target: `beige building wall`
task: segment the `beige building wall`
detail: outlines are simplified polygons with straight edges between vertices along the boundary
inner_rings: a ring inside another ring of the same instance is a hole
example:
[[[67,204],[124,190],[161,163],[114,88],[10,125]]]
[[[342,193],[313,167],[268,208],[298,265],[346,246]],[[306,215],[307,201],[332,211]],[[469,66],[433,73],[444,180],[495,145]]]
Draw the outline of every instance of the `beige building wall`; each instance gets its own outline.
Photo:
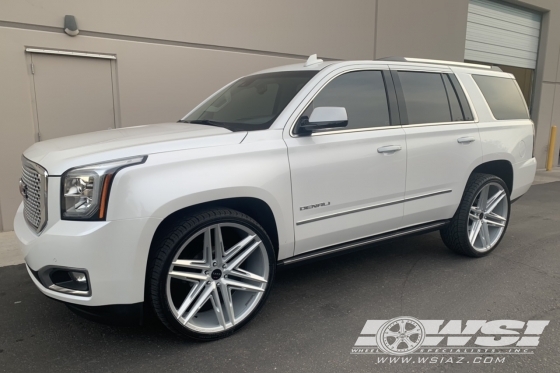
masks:
[[[522,1],[513,1],[513,3],[531,8],[543,12],[543,16],[535,81],[534,100],[532,110],[532,117],[536,125],[535,157],[537,158],[539,168],[544,168],[546,163],[551,127],[555,125],[560,128],[560,0],[524,0]],[[558,167],[558,158],[560,151],[560,132],[556,139],[556,148],[554,152],[554,165]]]
[[[421,58],[460,61],[464,61],[464,55],[466,35],[467,15],[469,0],[424,0],[420,1],[402,0],[378,0],[378,13],[376,25],[377,33],[375,49],[375,58],[394,56],[403,56]]]
[[[130,126],[177,120],[212,92],[239,76],[265,68],[298,62],[314,52],[327,59],[370,59],[396,55],[462,61],[464,54],[468,0],[355,0],[335,1],[313,0],[245,0],[229,1],[129,0],[88,2],[71,0],[0,0],[0,215],[0,230],[12,230],[13,217],[21,199],[17,187],[20,174],[20,153],[37,140],[37,124],[34,116],[30,59],[24,47],[34,47],[116,55],[117,105],[117,126]],[[556,0],[526,0],[530,5],[545,11],[537,77],[534,115],[537,121],[537,154],[541,168],[551,123],[560,123],[560,72],[557,65],[560,48],[560,3]],[[75,15],[80,31],[78,37],[70,37],[63,33],[63,19],[66,14]]]

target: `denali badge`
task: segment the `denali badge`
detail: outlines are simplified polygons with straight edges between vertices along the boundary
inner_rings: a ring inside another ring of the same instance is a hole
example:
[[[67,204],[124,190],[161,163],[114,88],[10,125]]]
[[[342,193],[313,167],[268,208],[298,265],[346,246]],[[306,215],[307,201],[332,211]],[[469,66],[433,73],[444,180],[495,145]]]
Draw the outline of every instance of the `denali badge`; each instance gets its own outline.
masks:
[[[323,203],[314,204],[306,206],[304,206],[300,207],[300,211],[316,208],[321,207],[329,206],[330,204],[330,202],[321,202]]]

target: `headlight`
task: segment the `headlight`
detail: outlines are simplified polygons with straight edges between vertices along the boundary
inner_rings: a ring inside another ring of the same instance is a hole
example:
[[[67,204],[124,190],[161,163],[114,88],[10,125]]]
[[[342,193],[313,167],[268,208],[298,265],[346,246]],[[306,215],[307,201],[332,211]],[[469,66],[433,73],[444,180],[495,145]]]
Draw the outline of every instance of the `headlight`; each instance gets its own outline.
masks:
[[[62,188],[61,203],[61,218],[67,220],[102,220],[106,219],[107,204],[111,186],[114,175],[122,168],[142,163],[146,160],[147,156],[131,157],[104,163],[94,164],[68,170],[62,176],[61,184]]]

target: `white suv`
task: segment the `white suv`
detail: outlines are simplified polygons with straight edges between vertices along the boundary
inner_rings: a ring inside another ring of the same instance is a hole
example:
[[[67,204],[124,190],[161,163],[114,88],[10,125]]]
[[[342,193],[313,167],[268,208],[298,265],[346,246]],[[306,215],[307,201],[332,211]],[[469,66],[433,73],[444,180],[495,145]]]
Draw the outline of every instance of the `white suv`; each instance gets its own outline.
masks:
[[[24,198],[15,218],[15,227],[31,278],[42,293],[87,316],[112,314],[137,322],[145,304],[150,306],[165,325],[181,335],[199,340],[211,340],[227,336],[247,323],[263,305],[270,292],[277,267],[341,253],[365,245],[411,234],[439,230],[446,245],[455,252],[476,257],[486,255],[498,245],[508,225],[511,202],[526,193],[535,177],[536,162],[532,155],[534,130],[524,99],[512,75],[487,66],[401,58],[374,61],[324,62],[312,55],[306,63],[279,67],[237,79],[214,94],[178,122],[116,129],[40,142],[25,150],[20,190]]]

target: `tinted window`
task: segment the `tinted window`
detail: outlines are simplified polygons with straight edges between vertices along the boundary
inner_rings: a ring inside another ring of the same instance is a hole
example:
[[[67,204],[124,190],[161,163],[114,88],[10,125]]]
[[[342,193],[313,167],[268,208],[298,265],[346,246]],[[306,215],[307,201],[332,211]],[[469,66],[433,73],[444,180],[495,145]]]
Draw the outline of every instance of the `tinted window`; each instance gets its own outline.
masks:
[[[525,103],[520,91],[517,86],[515,80],[508,78],[495,77],[491,76],[471,75],[479,87],[485,98],[495,118],[499,120],[518,119],[527,119],[529,118]]]
[[[369,127],[390,126],[390,120],[385,87],[383,77],[381,71],[358,71],[344,74],[334,79],[317,95],[312,104],[305,112],[309,115],[313,107],[345,107],[348,115],[348,125],[345,129],[365,128]]]
[[[400,71],[398,74],[404,97],[409,124],[433,123],[444,122],[451,122],[451,117],[450,108],[443,80],[440,73],[410,72],[406,72]]]
[[[219,110],[213,113],[212,119],[221,122],[251,122],[260,119],[267,121],[274,113],[274,107],[276,99],[278,95],[279,87],[279,83],[264,78],[258,85],[252,84],[239,90],[231,95],[231,99],[229,103]],[[224,97],[223,101],[225,104],[226,100]],[[220,100],[216,104],[220,105]]]
[[[183,122],[196,123],[224,127],[234,131],[239,130],[243,131],[267,129],[302,87],[315,75],[317,71],[293,71],[253,75],[240,79],[227,88],[222,92],[184,119]]]
[[[456,76],[453,74],[446,74],[447,78],[450,80],[459,99],[464,117],[464,121],[473,121],[474,119],[471,109],[464,91]]]
[[[447,75],[443,75],[444,84],[447,92],[451,114],[452,121],[463,121],[464,119],[463,113],[461,107],[458,96]]]

